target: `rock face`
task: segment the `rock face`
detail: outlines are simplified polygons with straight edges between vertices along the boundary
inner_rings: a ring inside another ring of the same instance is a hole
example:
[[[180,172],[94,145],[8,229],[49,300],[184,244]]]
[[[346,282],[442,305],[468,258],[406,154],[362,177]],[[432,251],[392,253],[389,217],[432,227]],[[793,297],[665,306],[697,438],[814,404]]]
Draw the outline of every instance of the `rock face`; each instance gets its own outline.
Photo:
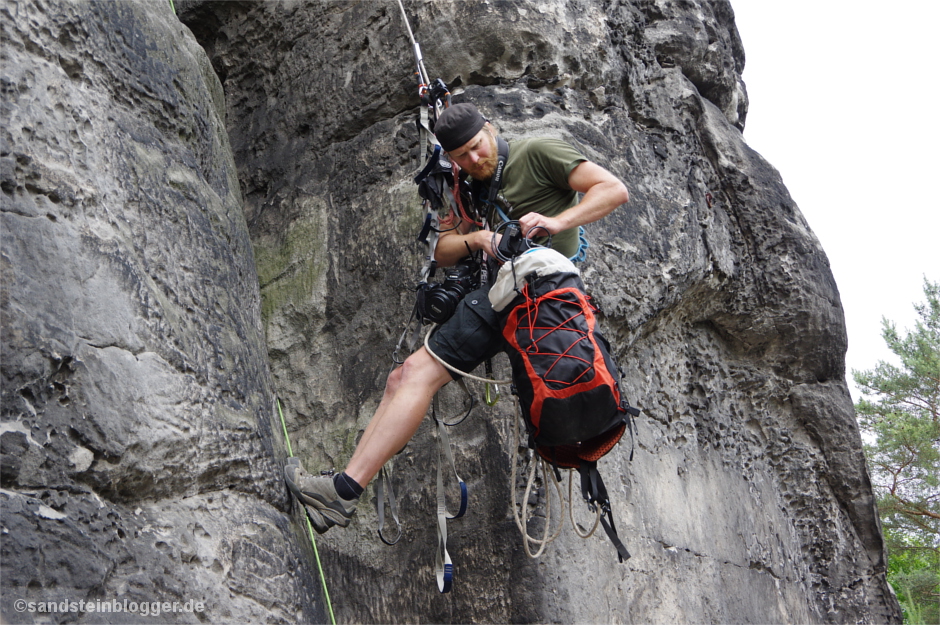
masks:
[[[440,598],[433,581],[435,436],[428,425],[394,462],[404,502],[405,536],[389,549],[375,539],[375,514],[364,508],[353,528],[324,537],[328,579],[343,593],[337,612],[349,621],[830,622],[898,620],[898,607],[885,582],[882,542],[844,375],[845,337],[841,307],[825,255],[776,173],[741,137],[748,103],[740,76],[745,58],[728,2],[576,1],[565,2],[409,2],[406,6],[430,72],[462,91],[455,99],[475,102],[509,139],[536,134],[563,136],[621,177],[631,189],[631,203],[587,230],[593,246],[584,271],[627,374],[628,393],[644,410],[633,463],[626,443],[603,461],[620,530],[634,556],[620,567],[605,539],[580,540],[568,529],[540,561],[528,561],[508,509],[512,406],[481,411],[453,432],[459,470],[471,487],[471,517],[449,527],[456,572],[454,593]],[[343,467],[380,398],[393,348],[410,311],[414,278],[423,250],[412,241],[422,213],[411,177],[418,162],[413,58],[396,2],[302,4],[187,4],[182,16],[207,50],[226,92],[228,123],[258,265],[271,366],[301,455],[312,468]],[[459,391],[445,391],[452,405],[461,402]]]
[[[238,181],[224,124],[224,95],[204,52],[165,2],[66,3],[37,1],[2,3],[2,234],[2,509],[3,623],[85,620],[92,622],[289,622],[322,619],[316,580],[300,562],[308,561],[274,458],[284,454],[272,430],[274,395],[260,320],[260,299]],[[46,611],[39,603],[117,602],[122,612],[104,615]],[[15,601],[36,602],[25,613]]]
[[[282,399],[294,450],[311,469],[343,467],[379,401],[395,344],[412,308],[414,279],[424,251],[413,241],[423,214],[412,179],[419,162],[413,56],[396,2],[177,2],[182,26],[166,3],[3,2],[2,282],[3,620],[32,622],[36,614],[16,612],[15,600],[203,601],[205,611],[159,615],[157,622],[313,622],[325,617],[300,519],[279,478],[285,452],[275,419],[275,394]],[[774,170],[742,140],[748,100],[740,76],[745,58],[728,1],[546,0],[538,2],[406,2],[428,69],[481,108],[508,139],[538,134],[563,137],[626,181],[631,202],[587,230],[592,246],[583,271],[624,370],[627,395],[643,409],[632,462],[627,441],[601,461],[621,536],[634,556],[620,565],[605,538],[578,539],[569,525],[539,560],[527,559],[510,512],[513,408],[507,399],[451,430],[459,472],[471,489],[469,516],[449,524],[455,591],[439,596],[434,580],[435,432],[428,422],[394,463],[405,533],[396,547],[381,545],[366,494],[355,524],[318,541],[339,622],[900,622],[900,610],[885,581],[883,545],[844,373],[845,332],[839,297],[824,253]],[[459,410],[464,398],[448,386],[441,393],[447,417]]]

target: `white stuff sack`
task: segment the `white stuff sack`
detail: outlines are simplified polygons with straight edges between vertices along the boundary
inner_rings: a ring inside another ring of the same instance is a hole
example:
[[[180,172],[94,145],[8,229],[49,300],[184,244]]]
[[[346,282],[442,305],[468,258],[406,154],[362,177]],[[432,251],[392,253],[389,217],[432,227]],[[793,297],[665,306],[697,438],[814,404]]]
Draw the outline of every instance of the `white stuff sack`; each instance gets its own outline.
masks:
[[[560,273],[566,273],[581,274],[573,262],[560,253],[549,248],[540,247],[532,249],[508,262],[504,263],[500,268],[496,279],[488,294],[492,307],[495,311],[500,312],[514,300],[527,282],[527,277],[534,273],[539,277]]]

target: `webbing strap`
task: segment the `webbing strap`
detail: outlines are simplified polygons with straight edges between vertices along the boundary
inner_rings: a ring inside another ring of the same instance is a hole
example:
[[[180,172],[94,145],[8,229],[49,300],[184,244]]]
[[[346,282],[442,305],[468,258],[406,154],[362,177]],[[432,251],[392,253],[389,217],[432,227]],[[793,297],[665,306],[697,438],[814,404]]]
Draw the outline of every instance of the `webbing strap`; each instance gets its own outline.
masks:
[[[500,136],[496,136],[497,146],[497,166],[491,178],[487,199],[487,201],[491,203],[495,201],[502,186],[505,166],[508,160],[510,148],[508,143]]]
[[[378,534],[383,543],[391,546],[397,543],[400,539],[402,535],[402,527],[398,516],[397,501],[394,492],[393,487],[386,464],[380,470],[376,484],[376,504],[378,519]],[[387,489],[389,509],[397,529],[397,534],[392,541],[387,539],[383,533],[385,518],[385,497]]]
[[[631,558],[630,554],[618,536],[615,526],[608,493],[601,477],[597,469],[596,462],[588,462],[584,461],[580,467],[582,494],[593,513],[599,505],[601,512],[601,523],[608,537],[614,545],[618,554],[618,561],[622,563],[626,559]]]
[[[416,345],[418,344],[423,326],[420,319],[417,319],[417,303],[412,311],[410,319],[406,324],[393,352],[392,358],[395,365],[400,365],[404,363],[404,358],[401,357],[401,348],[406,345],[408,353],[413,352]],[[414,328],[409,338],[409,330],[414,322]]]
[[[441,153],[441,147],[438,145],[433,145],[433,152],[428,156],[427,161],[423,169],[414,177],[414,182],[419,185],[434,169],[438,165]]]
[[[427,238],[428,250],[426,258],[426,262],[420,273],[419,281],[425,281],[432,276],[433,272],[437,265],[435,258],[436,247],[439,239],[439,222],[437,213],[428,203],[428,210],[427,217],[430,228]]]
[[[430,129],[428,106],[420,106],[420,120],[418,125],[419,137],[419,146],[425,146],[433,141],[433,134]],[[419,168],[422,156],[420,149],[419,150],[417,156],[417,161]]]
[[[632,556],[628,551],[625,546],[619,538],[614,522],[612,512],[608,503],[602,507],[602,514],[600,520],[603,527],[608,537],[614,545],[618,554],[618,562],[622,563],[624,560],[628,559]]]
[[[499,194],[503,181],[503,174],[505,166],[508,161],[510,146],[501,136],[497,136],[497,168],[490,180],[490,184],[487,188],[482,182],[474,181],[472,184],[475,190],[473,194],[479,207],[481,203],[493,207],[499,213],[499,217],[503,223],[510,221],[509,217],[502,209],[497,201],[498,197],[506,200]]]
[[[451,515],[446,509],[446,505],[443,487],[440,488],[438,497],[439,503],[444,503],[444,512],[448,520],[460,518],[466,513],[468,501],[468,492],[467,485],[457,473],[454,459],[450,443],[445,424],[442,420],[437,420],[438,426],[440,450],[456,480],[460,489],[461,497],[459,507],[456,513]],[[443,463],[439,461],[438,470],[440,476],[442,473]],[[443,478],[441,478],[441,484],[443,484]]]
[[[437,511],[438,521],[436,559],[436,575],[440,594],[451,591],[453,576],[453,565],[447,549],[447,518],[446,503],[444,499],[443,480],[439,457],[439,464],[437,474],[437,486],[438,492]]]
[[[419,281],[426,281],[433,273],[436,264],[434,260],[439,234],[439,221],[437,213],[429,201],[424,201],[427,210],[424,226],[417,239],[429,245],[425,264],[420,273]],[[441,148],[430,129],[430,115],[428,106],[420,106],[419,146],[426,146],[427,162],[422,171],[416,176],[415,181],[417,183],[426,176],[435,165],[441,154]],[[418,165],[420,166],[421,152],[419,148],[418,159]]]
[[[436,574],[440,593],[446,593],[451,590],[453,578],[453,565],[447,549],[447,520],[459,518],[466,513],[468,498],[468,490],[466,484],[457,473],[448,435],[443,421],[437,419],[438,400],[436,395],[433,401],[432,414],[438,426],[438,438],[439,446],[437,476],[437,512],[438,522],[436,560]],[[456,514],[450,514],[447,508],[443,477],[445,458],[459,485],[461,496],[460,505]]]

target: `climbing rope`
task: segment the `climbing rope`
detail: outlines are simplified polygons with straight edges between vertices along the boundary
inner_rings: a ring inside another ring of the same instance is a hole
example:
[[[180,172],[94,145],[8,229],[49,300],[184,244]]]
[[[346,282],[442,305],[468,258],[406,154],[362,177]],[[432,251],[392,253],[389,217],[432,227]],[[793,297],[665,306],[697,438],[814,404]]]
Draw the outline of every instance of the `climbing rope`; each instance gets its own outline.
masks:
[[[304,516],[309,534],[321,580],[322,586],[332,625],[336,625],[336,621],[328,589],[317,546],[311,521],[304,510]],[[292,449],[284,417],[280,405],[278,398],[276,402],[283,430],[285,441],[288,449],[289,457],[293,457]]]
[[[536,477],[536,470],[541,464],[543,477],[546,481],[550,481],[558,496],[563,513],[564,507],[564,501],[558,480],[542,458],[533,454],[530,458],[530,470],[523,500],[520,507],[517,497],[516,479],[517,471],[517,459],[513,457],[510,480],[510,486],[512,490],[512,505],[515,522],[522,535],[526,554],[532,558],[537,558],[543,553],[548,544],[557,539],[560,534],[564,518],[563,514],[559,523],[554,534],[549,537],[551,526],[551,491],[547,484],[545,490],[546,505],[543,536],[539,539],[531,536],[527,532],[528,518],[528,503]],[[521,439],[518,415],[514,420],[514,449],[519,449]],[[533,554],[531,550],[530,544],[537,545],[539,549]]]
[[[429,338],[433,331],[437,328],[437,324],[432,324],[429,330],[425,336],[424,345],[429,354],[443,366],[451,371],[467,378],[487,384],[502,385],[510,384],[512,380],[494,380],[480,377],[469,374],[458,369],[446,362],[433,352],[429,344]]]
[[[513,457],[510,482],[512,493],[512,505],[515,522],[522,535],[526,554],[532,558],[538,558],[549,544],[558,538],[564,523],[564,513],[567,506],[569,517],[577,535],[585,539],[590,538],[595,532],[601,519],[601,510],[599,506],[593,506],[595,518],[592,528],[584,534],[574,520],[573,509],[573,478],[574,470],[569,469],[568,497],[566,501],[553,467],[543,458],[531,451],[530,459],[530,468],[523,499],[520,505],[517,498],[518,490],[516,486],[517,466],[517,459]],[[538,467],[541,467],[543,480],[551,483],[558,498],[561,517],[554,532],[550,535],[552,516],[552,489],[545,485],[545,516],[543,533],[541,539],[528,535],[528,502],[534,486]],[[514,449],[521,449],[521,407],[514,421]],[[538,546],[538,550],[533,554],[530,545]]]

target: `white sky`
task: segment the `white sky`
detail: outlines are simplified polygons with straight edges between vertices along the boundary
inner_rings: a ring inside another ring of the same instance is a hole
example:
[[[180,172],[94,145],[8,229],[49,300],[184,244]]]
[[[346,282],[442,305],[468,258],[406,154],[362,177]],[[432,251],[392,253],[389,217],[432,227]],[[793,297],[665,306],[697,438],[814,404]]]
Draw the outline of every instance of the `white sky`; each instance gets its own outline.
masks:
[[[912,329],[917,316],[913,304],[924,301],[923,277],[940,281],[940,160],[936,154],[940,148],[940,55],[937,50],[940,4],[935,0],[897,0],[890,3],[859,0],[731,0],[747,58],[744,76],[750,102],[744,135],[747,143],[779,170],[787,187],[827,254],[840,292],[848,329],[847,378],[854,399],[859,395],[851,379],[851,369],[872,369],[879,360],[897,361],[881,339],[881,316],[896,322],[899,329]]]

